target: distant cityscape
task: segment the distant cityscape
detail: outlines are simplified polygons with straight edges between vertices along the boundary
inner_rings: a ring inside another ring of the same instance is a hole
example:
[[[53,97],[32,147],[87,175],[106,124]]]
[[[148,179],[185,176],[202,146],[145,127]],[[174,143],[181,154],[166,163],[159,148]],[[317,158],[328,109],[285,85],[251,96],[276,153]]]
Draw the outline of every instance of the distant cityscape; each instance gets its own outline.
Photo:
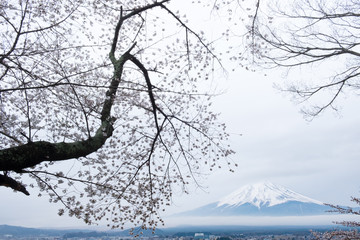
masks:
[[[139,238],[131,237],[74,237],[70,238],[58,237],[44,237],[40,236],[28,237],[15,237],[10,235],[6,235],[0,239],[9,240],[18,240],[22,239],[27,240],[61,240],[65,239],[78,240],[128,240],[132,239],[155,240],[195,240],[234,240],[238,239],[251,240],[302,240],[313,239],[313,236],[309,234],[302,235],[292,234],[284,234],[274,235],[268,234],[270,235],[245,236],[247,235],[231,236],[214,236],[216,235],[204,236],[204,238],[195,236],[191,237],[156,237],[158,236],[150,237],[137,237]],[[202,233],[198,233],[199,235],[204,234]]]
[[[153,240],[235,240],[239,239],[250,240],[303,240],[314,239],[312,232],[323,232],[332,230],[333,226],[316,226],[312,227],[298,226],[257,227],[235,226],[214,226],[192,227],[188,227],[165,229],[157,229],[154,235],[150,231],[146,231],[141,234],[136,231],[131,234],[127,231],[106,231],[102,232],[86,230],[59,230],[43,229],[27,228],[4,225],[0,225],[0,240],[62,240],[66,239],[71,240],[128,240],[132,239]],[[197,230],[205,230],[203,231],[195,231]]]

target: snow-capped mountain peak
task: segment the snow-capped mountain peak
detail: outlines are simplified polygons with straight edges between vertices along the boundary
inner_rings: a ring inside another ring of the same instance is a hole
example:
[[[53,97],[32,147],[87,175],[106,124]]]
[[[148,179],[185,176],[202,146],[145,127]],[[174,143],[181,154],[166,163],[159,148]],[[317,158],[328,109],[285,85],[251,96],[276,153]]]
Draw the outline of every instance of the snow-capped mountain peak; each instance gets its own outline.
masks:
[[[269,182],[262,182],[255,184],[251,185],[247,185],[237,190],[225,197],[220,200],[217,205],[219,207],[224,205],[239,206],[248,203],[255,206],[259,208],[263,206],[269,207],[288,202],[293,201],[309,203],[313,203],[321,205],[324,204],[319,201],[310,198],[297,193],[279,185],[275,185]]]

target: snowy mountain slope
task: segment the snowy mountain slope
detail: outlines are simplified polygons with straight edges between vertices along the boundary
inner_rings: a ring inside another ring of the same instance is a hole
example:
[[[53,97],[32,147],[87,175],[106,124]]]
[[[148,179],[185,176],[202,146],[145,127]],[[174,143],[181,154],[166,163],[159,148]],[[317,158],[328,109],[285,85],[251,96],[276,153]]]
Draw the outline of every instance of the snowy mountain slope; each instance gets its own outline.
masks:
[[[324,205],[319,201],[310,198],[290,190],[278,185],[275,185],[269,182],[264,182],[251,185],[248,185],[241,188],[216,202],[204,206],[190,211],[177,214],[180,216],[239,216],[243,215],[252,216],[294,216],[317,215],[323,215],[328,213],[326,211],[330,209],[329,207]]]
[[[261,206],[266,206],[270,207],[287,202],[292,201],[311,203],[322,205],[321,202],[307,197],[290,190],[278,185],[275,185],[269,182],[263,182],[259,183],[245,186],[225,197],[218,202],[218,207],[224,205],[239,206],[244,204],[249,203],[259,208],[259,210]]]

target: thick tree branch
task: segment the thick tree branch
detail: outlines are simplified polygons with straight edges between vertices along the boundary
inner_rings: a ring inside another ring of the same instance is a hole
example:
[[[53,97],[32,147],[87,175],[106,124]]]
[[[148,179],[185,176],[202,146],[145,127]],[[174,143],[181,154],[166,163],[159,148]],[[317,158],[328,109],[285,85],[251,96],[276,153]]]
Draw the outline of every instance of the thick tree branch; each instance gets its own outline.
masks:
[[[98,150],[112,134],[113,130],[112,122],[111,119],[103,122],[100,128],[99,128],[94,136],[86,140],[69,143],[62,142],[60,143],[52,143],[44,141],[30,142],[26,144],[1,150],[0,153],[0,170],[5,171],[13,170],[18,171],[25,168],[32,167],[44,161],[59,161],[82,157],[86,156]]]
[[[11,188],[16,191],[19,191],[25,194],[26,195],[30,195],[29,193],[26,189],[24,185],[19,182],[18,182],[10,177],[9,176],[0,174],[0,186],[3,186]]]

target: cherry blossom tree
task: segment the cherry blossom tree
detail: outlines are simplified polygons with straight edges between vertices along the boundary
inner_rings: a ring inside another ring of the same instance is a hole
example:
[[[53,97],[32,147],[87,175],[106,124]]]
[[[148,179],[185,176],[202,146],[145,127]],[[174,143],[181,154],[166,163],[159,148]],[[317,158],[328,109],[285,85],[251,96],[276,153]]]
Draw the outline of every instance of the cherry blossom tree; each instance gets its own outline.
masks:
[[[360,226],[360,222],[352,220],[353,221],[345,221],[335,222],[336,224],[341,225],[347,228],[348,229],[338,229],[331,231],[326,232],[324,233],[320,233],[314,232],[313,234],[315,238],[320,240],[341,239],[345,239],[349,240],[356,239],[360,239],[360,234],[358,230]],[[350,214],[355,216],[359,216],[360,214],[359,208],[351,207],[347,207],[331,204],[326,204],[332,208],[331,212],[333,212],[341,214]],[[359,206],[360,204],[360,198],[356,197],[352,197],[351,200],[353,202],[357,205]]]
[[[224,125],[218,122],[217,115],[210,110],[212,92],[205,89],[215,72],[223,69],[212,42],[207,41],[203,32],[194,30],[184,15],[177,11],[171,0],[132,0],[128,1],[88,0],[22,0],[18,1],[6,0],[0,2],[0,146],[0,185],[30,195],[29,187],[39,188],[39,196],[46,195],[53,203],[61,203],[59,215],[67,214],[81,219],[90,224],[105,219],[112,228],[122,227],[126,222],[153,228],[162,221],[159,214],[171,202],[173,185],[181,186],[186,192],[186,185],[197,179],[207,165],[210,169],[220,166],[219,160],[234,153],[226,143],[228,136]],[[217,0],[212,4],[206,3],[199,5],[216,9]],[[224,161],[231,172],[234,163]]]

